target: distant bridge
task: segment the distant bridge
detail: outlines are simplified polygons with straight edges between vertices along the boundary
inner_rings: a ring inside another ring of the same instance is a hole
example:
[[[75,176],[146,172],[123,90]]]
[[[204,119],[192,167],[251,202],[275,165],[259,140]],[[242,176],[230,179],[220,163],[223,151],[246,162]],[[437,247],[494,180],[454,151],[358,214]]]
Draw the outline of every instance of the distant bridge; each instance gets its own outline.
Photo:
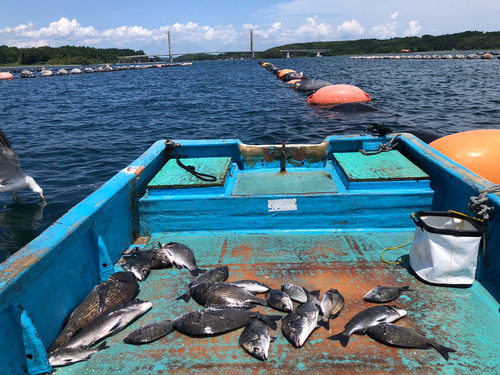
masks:
[[[207,54],[211,54],[234,53],[250,53],[252,60],[256,51],[254,51],[253,30],[250,30],[250,51],[226,51],[204,52],[206,51],[200,52],[176,53],[172,53],[170,35],[170,31],[168,31],[168,41],[169,51],[168,53],[160,54],[137,55],[131,56],[119,56],[122,58],[147,57],[155,57],[168,56],[171,63],[173,60],[173,56],[184,55]],[[261,52],[260,50],[256,52]]]
[[[207,54],[213,54],[234,53],[246,53],[263,52],[261,51],[250,51],[246,50],[248,51],[221,51],[207,52],[203,51],[199,52],[174,53],[165,53],[153,54],[141,55],[123,56],[119,56],[119,58],[124,58],[145,57],[152,57],[173,56],[186,55]]]
[[[315,56],[320,57],[321,57],[321,53],[329,52],[332,50],[328,49],[303,49],[297,50],[299,49],[294,49],[292,50],[280,50],[280,52],[286,52],[287,54],[287,58],[290,58],[290,52],[301,52],[316,53],[317,55]]]

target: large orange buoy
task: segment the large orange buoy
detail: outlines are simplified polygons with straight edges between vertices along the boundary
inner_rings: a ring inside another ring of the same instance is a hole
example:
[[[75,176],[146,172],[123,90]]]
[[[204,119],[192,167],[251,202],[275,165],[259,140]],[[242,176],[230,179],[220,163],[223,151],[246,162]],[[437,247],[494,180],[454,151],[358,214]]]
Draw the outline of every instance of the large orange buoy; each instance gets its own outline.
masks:
[[[351,85],[339,84],[334,85],[330,85],[323,87],[318,90],[308,98],[308,104],[327,106],[332,106],[336,104],[354,102],[367,102],[371,101],[371,97],[359,88]]]
[[[468,169],[495,184],[500,184],[500,130],[496,129],[486,129],[482,130],[474,130],[457,133],[440,138],[428,144],[454,161],[462,165]]]
[[[0,72],[0,80],[12,80],[14,77],[11,73],[7,72]]]
[[[278,72],[277,78],[280,79],[286,74],[291,72],[295,72],[294,70],[290,69],[283,69]]]

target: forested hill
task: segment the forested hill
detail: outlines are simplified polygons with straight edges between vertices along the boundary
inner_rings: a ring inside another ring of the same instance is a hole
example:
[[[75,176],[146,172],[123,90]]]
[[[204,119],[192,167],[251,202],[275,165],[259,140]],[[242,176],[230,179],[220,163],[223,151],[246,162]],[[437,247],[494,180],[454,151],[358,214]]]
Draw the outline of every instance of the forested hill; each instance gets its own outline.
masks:
[[[0,47],[0,65],[70,65],[74,64],[81,65],[104,64],[109,64],[118,62],[120,56],[144,55],[143,50],[135,51],[131,49],[125,49],[109,48],[101,49],[90,47],[67,46],[55,47],[44,46],[42,47],[24,48],[10,47],[4,45]]]
[[[376,54],[401,53],[403,49],[412,52],[448,51],[487,50],[500,50],[500,32],[465,31],[465,32],[438,36],[426,35],[419,37],[394,38],[385,40],[373,39],[365,39],[350,41],[309,42],[289,44],[272,48],[254,55],[257,59],[268,58],[286,57],[286,53],[279,50],[318,49],[326,49],[330,51],[321,54],[325,56]],[[66,65],[75,64],[79,65],[108,64],[119,62],[119,56],[145,55],[142,50],[136,51],[129,49],[81,47],[76,46],[23,48],[0,46],[0,66],[25,65]],[[215,55],[199,54],[180,56],[175,61],[239,58],[250,58],[250,53],[228,53]],[[316,53],[294,52],[292,57],[309,56],[314,56]],[[135,61],[140,61],[148,58],[135,58]]]
[[[321,55],[327,56],[377,54],[401,53],[403,49],[413,52],[447,51],[454,50],[460,51],[475,50],[493,50],[500,49],[500,32],[491,32],[467,31],[465,32],[438,36],[426,35],[419,37],[415,37],[395,38],[383,40],[373,39],[365,39],[349,41],[314,42],[289,44],[269,49],[259,54],[259,58],[285,57],[286,53],[280,52],[280,50],[307,49],[328,49],[331,51]],[[299,56],[299,53],[293,53],[294,57]]]

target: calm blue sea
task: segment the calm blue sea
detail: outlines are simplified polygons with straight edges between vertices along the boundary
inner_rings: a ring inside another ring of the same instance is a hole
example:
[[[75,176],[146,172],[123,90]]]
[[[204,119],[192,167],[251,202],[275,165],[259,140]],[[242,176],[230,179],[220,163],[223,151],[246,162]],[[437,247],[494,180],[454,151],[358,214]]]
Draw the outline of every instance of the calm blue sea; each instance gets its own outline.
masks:
[[[307,105],[307,97],[295,92],[258,64],[256,60],[201,62],[186,66],[40,78],[38,73],[35,79],[15,79],[11,81],[0,81],[0,127],[9,139],[20,158],[23,171],[33,177],[44,190],[46,201],[41,201],[32,194],[19,193],[29,199],[23,203],[14,203],[10,195],[0,194],[0,262],[33,239],[76,204],[100,187],[103,183],[142,154],[155,140],[169,138],[176,140],[193,139],[235,138],[247,143],[316,143],[333,134],[362,134],[372,122],[384,123],[397,131],[416,129],[431,130],[444,135],[472,129],[500,128],[500,60],[352,60],[346,57],[266,59],[281,67],[302,71],[312,79],[328,80],[333,83],[355,85],[371,95],[372,102],[381,112],[362,114],[342,114]]]

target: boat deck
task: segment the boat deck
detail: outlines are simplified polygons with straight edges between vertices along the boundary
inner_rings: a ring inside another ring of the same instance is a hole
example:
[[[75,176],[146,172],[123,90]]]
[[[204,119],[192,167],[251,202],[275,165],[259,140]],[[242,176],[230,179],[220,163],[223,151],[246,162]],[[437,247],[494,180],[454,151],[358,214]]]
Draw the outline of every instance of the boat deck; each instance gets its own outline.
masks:
[[[313,290],[321,290],[320,299],[328,288],[338,289],[345,299],[346,306],[337,319],[331,321],[329,333],[323,328],[316,329],[302,348],[296,349],[282,335],[280,321],[276,333],[277,340],[271,343],[268,361],[262,362],[250,356],[237,343],[242,329],[215,337],[195,338],[175,332],[155,342],[139,346],[124,344],[121,339],[144,324],[175,318],[187,312],[201,308],[192,299],[188,304],[175,298],[187,291],[187,284],[192,278],[187,269],[152,270],[148,279],[140,284],[141,289],[138,298],[153,302],[153,309],[117,335],[106,340],[109,348],[95,355],[88,361],[57,369],[56,374],[145,374],[190,373],[249,374],[333,373],[354,374],[362,373],[419,374],[448,373],[452,374],[493,373],[500,346],[499,304],[480,282],[476,281],[471,288],[451,288],[430,286],[417,280],[407,269],[407,260],[400,266],[391,266],[381,261],[380,256],[384,247],[403,245],[413,233],[409,231],[374,232],[296,231],[262,231],[257,233],[233,232],[177,233],[151,236],[144,248],[148,248],[159,242],[174,241],[185,244],[193,249],[199,266],[204,269],[227,264],[229,268],[229,281],[255,279],[277,289],[284,283],[292,283]],[[399,286],[409,285],[412,290],[391,303],[407,310],[409,314],[396,324],[416,329],[441,344],[456,350],[447,362],[434,350],[399,349],[378,343],[367,336],[353,335],[347,347],[343,348],[338,341],[326,340],[328,336],[341,332],[345,324],[357,313],[374,305],[363,301],[363,296],[376,285]],[[410,252],[407,246],[386,253],[385,257],[393,260]],[[257,307],[259,311],[269,314],[285,314],[266,307]]]

